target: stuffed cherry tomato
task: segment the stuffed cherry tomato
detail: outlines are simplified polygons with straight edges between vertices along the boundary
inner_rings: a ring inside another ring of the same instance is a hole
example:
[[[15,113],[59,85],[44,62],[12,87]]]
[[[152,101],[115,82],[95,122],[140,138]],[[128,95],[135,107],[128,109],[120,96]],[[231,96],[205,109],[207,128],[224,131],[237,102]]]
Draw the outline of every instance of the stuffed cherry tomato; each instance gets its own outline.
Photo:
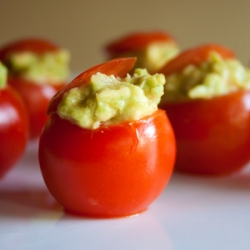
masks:
[[[143,32],[133,33],[129,34],[109,43],[105,48],[109,58],[114,58],[122,56],[133,56],[137,57],[137,61],[135,65],[136,68],[146,68],[150,73],[155,72],[162,67],[165,63],[171,59],[179,53],[179,49],[175,40],[172,36],[164,32],[155,31],[157,32]]]
[[[163,75],[149,75],[146,70],[136,70],[136,76],[128,75],[123,78],[130,69],[134,66],[135,58],[122,58],[115,59],[90,69],[77,77],[54,96],[49,106],[48,112],[51,116],[46,125],[40,138],[39,149],[39,160],[42,173],[45,182],[52,195],[62,204],[67,211],[79,214],[98,217],[110,217],[125,216],[141,212],[147,208],[161,193],[166,186],[172,174],[175,158],[175,140],[172,128],[164,111],[157,108],[157,104],[163,92],[163,86],[165,79]]]
[[[28,115],[24,104],[21,98],[17,92],[10,86],[6,85],[7,75],[7,69],[0,63],[0,150],[0,178],[2,178],[15,164],[20,158],[23,154],[27,143],[28,137],[29,126],[28,119]]]
[[[249,104],[250,100],[250,73],[235,57],[232,51],[222,46],[214,44],[208,44],[185,51],[169,62],[160,72],[166,75],[165,93],[159,106],[166,110],[169,118],[174,129],[177,143],[177,156],[175,169],[186,173],[206,175],[223,175],[232,173],[242,168],[250,160],[250,108]]]
[[[63,87],[69,75],[68,60],[69,62],[69,53],[65,50],[45,40],[35,38],[37,39],[25,39],[14,42],[3,47],[0,51],[0,60],[8,67],[9,75],[8,83],[15,88],[22,97],[26,105],[29,114],[30,124],[30,138],[38,138],[43,127],[48,118],[46,114],[47,107],[50,100],[55,93]]]

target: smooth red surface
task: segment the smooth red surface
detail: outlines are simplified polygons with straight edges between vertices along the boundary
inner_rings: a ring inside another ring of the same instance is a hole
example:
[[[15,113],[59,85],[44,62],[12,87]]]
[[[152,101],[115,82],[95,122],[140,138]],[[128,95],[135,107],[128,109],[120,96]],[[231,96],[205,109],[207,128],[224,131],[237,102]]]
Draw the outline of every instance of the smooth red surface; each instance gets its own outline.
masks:
[[[206,44],[200,46],[189,49],[184,51],[168,62],[166,64],[159,72],[165,74],[163,75],[168,76],[172,74],[180,71],[189,65],[198,65],[207,60],[209,55],[211,51],[214,51],[218,53],[224,58],[234,58],[235,56],[233,52],[229,49],[220,45],[216,44]]]
[[[174,40],[172,36],[164,32],[159,31],[156,31],[152,32],[138,32],[129,34],[123,37],[108,44],[105,48],[107,52],[112,53],[121,53],[135,51],[143,49],[150,44],[154,42],[173,42]]]
[[[58,104],[59,104],[65,92],[69,91],[71,88],[75,88],[88,83],[92,75],[96,74],[98,72],[103,73],[107,75],[112,75],[116,76],[123,77],[132,69],[136,61],[136,57],[133,57],[129,58],[117,58],[93,67],[85,71],[79,75],[68,84],[55,95],[52,99],[49,105],[47,113],[50,115],[56,112]]]
[[[23,99],[26,107],[28,111],[30,124],[30,139],[34,139],[39,137],[43,128],[45,124],[48,119],[47,112],[48,105],[51,99],[59,90],[66,85],[63,83],[57,85],[45,84],[40,85],[30,81],[17,77],[9,77],[8,83],[17,90]]]
[[[159,110],[153,114],[138,121],[122,123],[122,124],[110,126],[102,126],[95,130],[89,130],[81,128],[66,120],[61,119],[57,114],[54,114],[47,123],[40,139],[39,150],[39,158],[41,170],[46,184],[51,193],[68,211],[79,214],[98,217],[110,217],[125,216],[141,212],[147,208],[160,194],[167,184],[172,173],[174,164],[176,151],[175,140],[172,128],[164,111]]]
[[[7,44],[0,49],[0,60],[4,62],[7,58],[10,53],[21,52],[32,52],[38,54],[44,53],[52,51],[58,50],[58,46],[46,40],[39,38],[28,38],[26,39],[21,39]]]
[[[212,175],[222,175],[234,172],[242,168],[250,159],[250,91],[239,91],[226,95],[206,100],[199,100],[187,102],[175,103],[166,103],[160,105],[167,113],[175,133],[177,144],[177,158],[175,168],[180,171],[193,174]]]
[[[0,90],[0,177],[2,177],[6,174],[9,169],[13,167],[23,154],[27,143],[28,135],[28,130],[29,126],[27,112],[24,105],[22,100],[15,90],[9,86],[6,87]]]

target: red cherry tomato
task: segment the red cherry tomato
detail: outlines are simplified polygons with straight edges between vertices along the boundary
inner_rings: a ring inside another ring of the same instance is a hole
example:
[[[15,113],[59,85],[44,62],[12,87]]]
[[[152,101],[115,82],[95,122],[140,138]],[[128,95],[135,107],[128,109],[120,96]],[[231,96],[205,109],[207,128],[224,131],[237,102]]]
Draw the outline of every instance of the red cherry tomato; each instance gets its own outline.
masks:
[[[23,154],[27,143],[29,126],[27,111],[21,98],[18,94],[12,87],[6,86],[0,90],[0,179],[6,174],[9,169],[11,169],[20,158]]]
[[[56,85],[47,84],[43,84],[39,85],[27,80],[19,78],[13,77],[9,77],[8,83],[17,90],[22,97],[28,111],[29,116],[30,130],[29,135],[32,140],[39,137],[43,128],[45,124],[48,119],[47,112],[48,105],[51,99],[59,90],[63,88],[65,84],[63,83]]]
[[[161,105],[161,108],[165,109],[172,125],[175,133],[177,144],[177,149],[176,170],[188,173],[207,175],[218,175],[229,174],[238,170],[243,167],[250,159],[250,105],[250,91],[239,91],[226,95],[206,100],[199,100],[183,103],[170,103]]]
[[[107,45],[105,49],[106,49],[106,51],[112,54],[115,53],[113,54],[135,51],[143,49],[153,42],[172,42],[174,41],[173,37],[166,33],[158,31],[154,31],[156,32],[139,32],[130,34]]]
[[[44,129],[40,138],[39,149],[39,161],[44,180],[51,193],[64,207],[69,212],[98,217],[110,217],[125,216],[141,212],[147,208],[160,194],[167,184],[172,173],[175,157],[175,140],[172,128],[164,111],[160,110],[138,121],[126,122],[116,125],[102,126],[94,130],[85,129],[73,124],[69,121],[61,118],[54,112]],[[122,75],[133,67],[135,59],[116,59],[89,70],[73,81],[73,86],[88,83],[84,79],[88,79],[99,68],[104,73],[104,67],[111,74]],[[108,67],[119,61],[118,70],[114,67]],[[54,110],[54,101],[52,105]]]
[[[33,139],[38,138],[44,125],[48,118],[46,112],[49,102],[56,92],[62,88],[66,84],[63,82],[56,85],[53,85],[48,82],[44,84],[37,84],[33,81],[29,81],[21,77],[13,75],[10,68],[9,70],[9,84],[13,86],[19,93],[23,98],[29,112],[30,124],[30,138]],[[59,47],[50,42],[43,39],[37,38],[29,38],[27,39],[19,40],[9,44],[1,48],[0,53],[0,60],[8,66],[7,58],[10,53],[21,52],[32,52],[36,54],[41,54],[54,51],[59,50]]]
[[[55,114],[51,117],[44,130],[41,136],[39,148],[39,159],[42,173],[46,184],[52,195],[70,212],[92,216],[109,217],[124,216],[138,213],[146,209],[160,194],[167,184],[172,173],[175,156],[175,148],[173,131],[166,116],[164,111],[160,110],[150,116],[135,122],[129,122],[114,126],[101,127],[96,130],[89,130],[83,129],[67,121],[60,118]]]
[[[239,91],[209,99],[201,99],[182,102],[164,102],[158,106],[166,111],[175,133],[177,145],[177,156],[175,169],[187,173],[205,175],[222,175],[229,174],[238,170],[243,167],[250,159],[250,154],[249,150],[250,146],[250,91]],[[209,45],[197,48],[197,55],[195,49],[185,52],[168,64],[162,72],[167,74],[175,73],[190,63],[198,64],[206,59],[209,51],[214,50],[218,52],[225,58],[233,58],[233,53],[228,50],[218,46]]]
[[[166,76],[167,76],[180,71],[189,65],[198,65],[207,60],[209,55],[211,51],[214,51],[220,54],[224,59],[229,58],[234,58],[235,56],[233,52],[229,49],[217,44],[207,44],[201,46],[189,49],[185,51],[184,51],[174,58],[168,62],[166,64],[160,71],[160,73],[162,73]]]

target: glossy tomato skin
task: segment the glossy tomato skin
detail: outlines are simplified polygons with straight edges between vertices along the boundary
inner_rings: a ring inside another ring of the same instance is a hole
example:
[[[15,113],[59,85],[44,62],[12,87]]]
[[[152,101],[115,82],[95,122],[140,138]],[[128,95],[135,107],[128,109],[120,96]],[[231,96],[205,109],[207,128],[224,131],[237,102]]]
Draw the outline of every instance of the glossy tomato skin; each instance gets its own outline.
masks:
[[[20,158],[23,154],[27,143],[28,138],[29,124],[27,112],[24,104],[21,98],[15,90],[11,86],[7,86],[0,90],[0,152],[0,178],[2,178],[15,164]]]
[[[175,133],[177,145],[177,156],[175,169],[187,173],[205,175],[224,175],[232,173],[242,168],[250,159],[250,91],[238,91],[226,95],[206,100],[196,100],[187,102],[175,103],[164,103],[160,105],[167,113]]]
[[[109,126],[102,126],[95,130],[89,130],[81,128],[66,120],[61,119],[57,114],[52,115],[45,127],[40,139],[39,150],[39,158],[41,170],[46,184],[51,193],[64,207],[68,211],[79,214],[97,217],[114,217],[125,216],[138,213],[146,209],[160,194],[167,184],[172,173],[174,164],[176,151],[175,140],[172,128],[164,111],[159,110],[153,114],[138,121],[128,122],[122,124]]]
[[[129,34],[123,37],[108,44],[105,48],[106,51],[110,54],[114,54],[114,55],[128,52],[141,50],[146,48],[149,45],[156,42],[175,42],[175,39],[169,34],[165,32],[158,31],[155,31],[151,32],[137,32]]]
[[[24,79],[17,77],[10,77],[8,82],[12,87],[16,89],[23,99],[29,114],[30,131],[29,135],[31,139],[35,139],[39,137],[43,128],[45,124],[48,119],[47,112],[48,105],[51,99],[65,84],[63,83],[55,85],[47,84],[42,84],[40,85]]]

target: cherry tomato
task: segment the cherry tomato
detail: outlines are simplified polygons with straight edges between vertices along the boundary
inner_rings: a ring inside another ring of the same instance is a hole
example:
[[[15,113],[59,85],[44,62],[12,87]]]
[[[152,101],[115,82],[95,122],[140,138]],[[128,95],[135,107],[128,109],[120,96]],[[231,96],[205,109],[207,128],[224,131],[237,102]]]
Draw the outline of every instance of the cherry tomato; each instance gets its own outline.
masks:
[[[166,33],[158,31],[154,32],[139,32],[130,34],[107,45],[105,49],[106,49],[106,51],[112,54],[128,52],[140,50],[146,47],[150,44],[154,42],[174,42],[174,41],[173,37]]]
[[[146,209],[160,194],[168,183],[173,170],[176,146],[172,128],[164,111],[160,110],[138,121],[126,122],[117,125],[101,126],[97,129],[91,130],[82,128],[65,119],[61,119],[55,112],[54,101],[58,102],[59,93],[51,103],[52,109],[48,108],[53,114],[46,124],[41,136],[39,146],[39,161],[44,180],[51,193],[66,210],[74,213],[97,217],[112,217],[125,216],[138,213]],[[73,82],[71,87],[87,83],[86,79],[99,70],[104,74],[106,70],[110,73],[120,77],[133,66],[135,59],[117,59],[98,66],[82,74]],[[118,69],[113,65],[118,62]],[[62,89],[61,93],[66,92]]]
[[[249,104],[250,96],[250,91],[240,91],[207,100],[201,100],[179,103],[169,103],[161,106],[167,113],[173,127],[175,133],[177,144],[177,149],[176,170],[194,174],[215,175],[229,174],[238,170],[243,167],[250,160],[250,108]]]
[[[27,143],[28,137],[29,124],[28,119],[28,115],[24,104],[21,98],[17,92],[10,86],[5,87],[0,89],[0,152],[0,178],[2,178],[15,164],[20,158],[23,154]]]
[[[39,137],[43,128],[45,124],[48,119],[48,117],[46,113],[49,103],[51,99],[58,91],[64,87],[64,83],[56,85],[47,84],[43,84],[39,85],[27,80],[15,77],[9,77],[8,83],[17,90],[22,97],[29,115],[30,130],[29,135],[32,140]]]
[[[158,106],[166,111],[174,130],[177,144],[177,156],[175,169],[187,173],[205,175],[223,175],[232,173],[242,168],[250,160],[250,108],[249,104],[250,100],[250,91],[237,91],[229,94],[208,99],[201,99],[178,102],[163,102]],[[167,74],[177,72],[190,63],[198,64],[206,60],[209,51],[214,50],[221,54],[225,58],[233,58],[233,53],[223,47],[211,45],[207,45],[185,52],[174,59],[161,71]]]
[[[47,107],[49,102],[56,92],[64,86],[66,82],[63,82],[53,85],[48,82],[42,84],[38,84],[32,81],[27,80],[18,75],[12,74],[10,67],[9,69],[9,84],[15,88],[19,93],[21,95],[28,110],[30,122],[30,138],[33,139],[38,138],[44,125],[48,118],[46,114]],[[9,44],[1,48],[0,53],[0,59],[8,68],[8,63],[7,58],[10,53],[21,52],[32,52],[36,54],[41,54],[54,51],[59,50],[59,47],[43,39],[37,38],[29,38],[27,39],[19,40]]]
[[[109,43],[105,48],[108,58],[127,57],[138,57],[133,69],[138,68],[147,68],[148,72],[153,73],[158,72],[159,67],[160,68],[168,61],[179,53],[179,49],[176,42],[172,36],[164,32],[156,31],[152,32],[138,32],[129,34]]]

